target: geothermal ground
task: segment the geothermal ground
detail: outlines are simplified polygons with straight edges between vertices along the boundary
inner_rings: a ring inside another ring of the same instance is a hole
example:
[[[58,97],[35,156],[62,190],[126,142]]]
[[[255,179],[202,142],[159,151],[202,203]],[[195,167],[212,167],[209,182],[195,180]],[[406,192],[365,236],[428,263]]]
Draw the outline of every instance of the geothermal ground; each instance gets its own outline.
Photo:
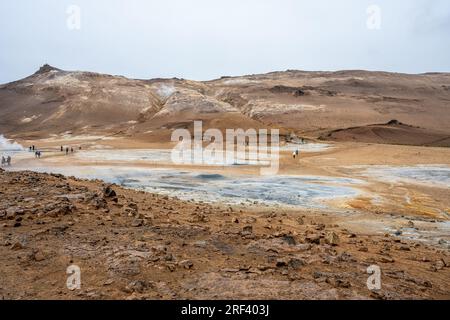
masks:
[[[2,232],[0,293],[5,299],[40,298],[71,299],[330,299],[414,299],[418,298],[445,299],[450,298],[450,218],[450,149],[353,143],[320,143],[309,141],[303,145],[287,144],[281,147],[279,175],[266,177],[259,175],[259,164],[222,164],[208,167],[172,165],[170,161],[170,145],[138,145],[119,139],[90,140],[74,137],[68,142],[75,147],[75,153],[61,153],[58,146],[68,141],[66,136],[64,141],[20,141],[24,146],[34,144],[44,151],[40,160],[28,151],[8,151],[13,157],[13,165],[0,173],[0,214]],[[69,291],[66,286],[66,267],[73,264],[80,266],[82,274],[82,290]],[[370,265],[380,266],[382,273],[382,290],[370,291],[366,285]],[[292,159],[291,148],[300,148],[300,158]],[[127,144],[127,149],[117,148]]]
[[[450,141],[448,102],[450,98],[450,76],[446,74],[409,75],[359,71],[325,72],[290,71],[198,82],[181,79],[135,80],[86,72],[71,72],[45,66],[32,76],[0,87],[0,130],[9,140],[0,135],[0,156],[12,156],[12,164],[0,170],[0,298],[11,299],[389,299],[450,299]],[[192,129],[194,120],[203,120],[204,129],[280,129],[279,172],[273,176],[260,175],[260,170],[267,162],[239,155],[235,161],[222,161],[209,165],[178,165],[171,161],[172,144],[170,137],[174,129]],[[68,290],[66,268],[75,264],[81,268],[81,290]],[[381,269],[381,290],[369,290],[367,268],[375,265]],[[42,153],[40,159],[27,149],[33,145]],[[60,146],[74,148],[74,152],[61,152]],[[301,155],[294,159],[291,153],[298,149]]]

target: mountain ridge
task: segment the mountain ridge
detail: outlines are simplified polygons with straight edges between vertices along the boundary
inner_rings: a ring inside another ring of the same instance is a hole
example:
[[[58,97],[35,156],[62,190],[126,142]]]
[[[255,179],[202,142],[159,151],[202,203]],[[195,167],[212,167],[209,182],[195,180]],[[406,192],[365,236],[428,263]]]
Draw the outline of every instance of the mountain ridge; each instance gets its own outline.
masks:
[[[120,131],[132,136],[144,135],[150,132],[164,132],[169,135],[168,128],[198,120],[204,121],[204,128],[213,127],[224,129],[231,125],[245,128],[272,127],[317,138],[330,131],[387,122],[392,119],[428,130],[438,130],[448,133],[450,92],[450,73],[420,74],[416,75],[376,71],[350,70],[326,72],[291,70],[233,77],[228,76],[206,81],[199,81],[175,78],[137,79],[85,71],[66,71],[47,64],[30,76],[0,86],[0,132],[21,137],[29,135],[46,136],[71,131],[79,133],[108,133]]]

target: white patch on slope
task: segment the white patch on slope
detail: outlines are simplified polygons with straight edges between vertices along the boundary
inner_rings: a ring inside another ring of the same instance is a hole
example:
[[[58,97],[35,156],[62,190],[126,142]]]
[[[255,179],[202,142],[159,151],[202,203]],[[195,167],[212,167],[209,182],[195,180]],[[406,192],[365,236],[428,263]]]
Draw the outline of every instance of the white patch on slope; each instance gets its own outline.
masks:
[[[160,97],[164,99],[168,99],[170,96],[176,92],[176,88],[172,85],[169,85],[163,84],[159,86],[157,90],[157,93]]]
[[[247,78],[234,78],[236,79],[231,79],[223,80],[222,84],[227,85],[238,85],[255,84],[260,83],[260,81],[245,79]]]
[[[34,115],[30,117],[26,117],[21,120],[21,124],[22,123],[24,124],[29,123],[35,120],[40,117],[40,115],[38,116]]]
[[[274,103],[269,101],[259,100],[254,100],[247,104],[246,109],[250,110],[249,115],[252,117],[259,114],[280,114],[293,112],[306,111],[321,111],[327,106],[321,105],[315,106],[317,105],[297,104],[290,104]]]
[[[199,114],[213,113],[228,112],[237,112],[238,110],[232,106],[228,104],[208,96],[206,96],[194,90],[182,89],[179,90],[169,98],[165,104],[164,108],[158,112],[155,116],[162,116],[171,115],[175,114],[179,112],[191,112]]]
[[[76,78],[77,73],[68,73],[70,74],[66,74],[47,79],[44,82],[45,85],[50,85],[69,86],[78,86],[82,83],[81,82],[80,80]]]

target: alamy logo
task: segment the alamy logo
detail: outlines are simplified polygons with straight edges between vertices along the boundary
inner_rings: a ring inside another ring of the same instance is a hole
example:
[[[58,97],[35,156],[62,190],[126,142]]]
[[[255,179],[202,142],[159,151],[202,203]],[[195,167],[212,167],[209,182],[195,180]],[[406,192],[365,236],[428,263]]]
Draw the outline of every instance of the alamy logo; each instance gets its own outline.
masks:
[[[279,129],[271,129],[269,134],[267,129],[249,129],[245,131],[242,129],[225,129],[226,140],[221,130],[212,128],[207,130],[203,133],[203,129],[202,121],[195,121],[193,138],[190,131],[186,129],[177,129],[173,131],[171,138],[171,142],[178,142],[171,152],[171,159],[174,164],[195,165],[229,165],[248,164],[261,165],[260,171],[261,175],[274,175],[278,173],[279,165]]]
[[[380,30],[381,28],[382,13],[381,8],[377,5],[372,5],[368,7],[366,11],[368,16],[366,23],[368,29],[371,30]]]
[[[376,265],[372,265],[367,268],[367,273],[371,275],[367,278],[367,288],[372,291],[377,290],[381,290],[381,268]]]
[[[80,30],[81,28],[81,9],[79,6],[75,5],[70,5],[66,10],[66,14],[68,15],[66,23],[68,29],[71,30]]]
[[[76,265],[72,265],[67,268],[66,273],[69,275],[66,281],[66,285],[69,290],[80,290],[81,288],[81,271],[79,266]]]

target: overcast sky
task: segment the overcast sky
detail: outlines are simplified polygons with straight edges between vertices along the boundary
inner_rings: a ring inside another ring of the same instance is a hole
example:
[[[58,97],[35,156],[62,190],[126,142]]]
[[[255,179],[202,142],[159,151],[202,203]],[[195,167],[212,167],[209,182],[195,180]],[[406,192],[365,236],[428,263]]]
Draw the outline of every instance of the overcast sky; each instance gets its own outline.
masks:
[[[123,75],[134,78],[175,77],[199,80],[213,79],[225,75],[240,75],[290,69],[315,70],[369,69],[413,73],[432,71],[450,71],[450,0],[307,0],[94,0],[0,0],[0,84],[28,76],[45,63],[67,70],[84,70]]]

